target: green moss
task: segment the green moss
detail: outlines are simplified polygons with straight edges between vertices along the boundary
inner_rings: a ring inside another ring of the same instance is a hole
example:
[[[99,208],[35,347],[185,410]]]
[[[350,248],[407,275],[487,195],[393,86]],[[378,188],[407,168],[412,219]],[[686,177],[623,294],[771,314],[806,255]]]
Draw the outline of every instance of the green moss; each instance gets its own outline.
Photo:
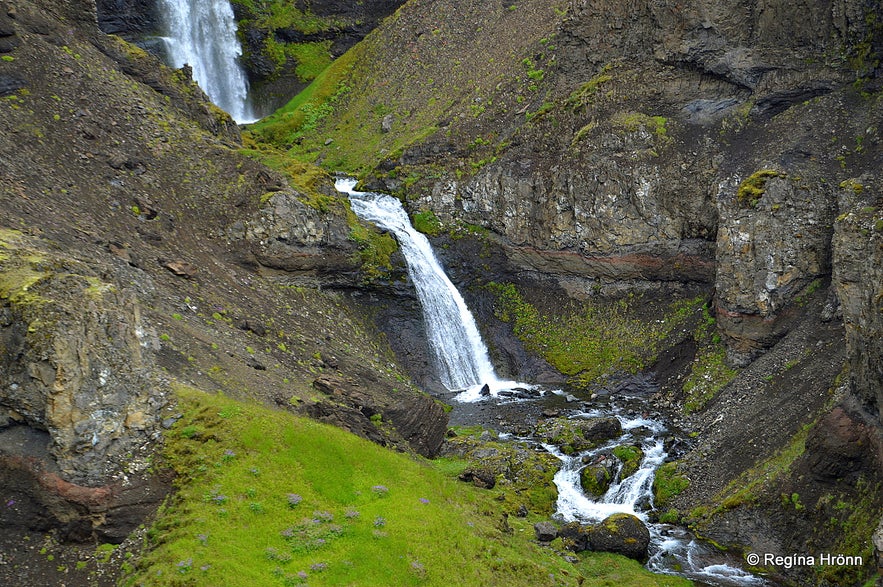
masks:
[[[431,210],[426,210],[414,214],[412,220],[413,225],[415,229],[429,236],[437,236],[442,233],[443,228],[440,221]]]
[[[331,64],[332,60],[330,52],[331,46],[331,40],[309,43],[300,43],[289,46],[285,53],[297,61],[297,65],[295,70],[296,74],[302,81],[306,82],[311,81],[317,77]]]
[[[659,467],[656,472],[652,487],[654,498],[654,506],[658,509],[666,508],[672,499],[684,491],[689,485],[689,480],[678,473],[678,467],[676,462],[668,462]]]
[[[770,178],[777,177],[784,177],[786,175],[771,169],[763,169],[756,172],[741,182],[737,190],[736,198],[738,203],[743,207],[752,208],[756,207],[760,199],[765,192],[767,182]]]
[[[580,479],[581,485],[584,491],[591,496],[600,497],[604,495],[608,489],[612,480],[608,468],[602,465],[589,465],[580,471]]]
[[[864,190],[864,186],[856,180],[852,179],[848,179],[840,183],[839,186],[842,189],[847,189],[853,191],[857,195],[861,194]]]
[[[391,255],[398,250],[398,245],[395,239],[387,232],[381,232],[374,227],[362,224],[350,209],[348,216],[348,223],[350,227],[350,239],[357,243],[359,247],[358,256],[363,274],[369,281],[383,276],[392,269]]]
[[[335,106],[347,93],[349,89],[344,80],[353,64],[357,52],[349,51],[320,73],[310,86],[273,114],[252,125],[249,130],[255,141],[287,149],[294,144],[303,141],[308,134],[315,130],[326,117],[333,112]]]
[[[662,116],[652,116],[638,112],[624,112],[616,114],[612,117],[611,122],[614,126],[618,126],[630,132],[635,132],[642,128],[646,129],[661,139],[667,139],[667,119]]]
[[[870,538],[873,534],[879,521],[879,497],[881,487],[862,478],[857,482],[855,496],[840,501],[832,508],[830,520],[824,526],[824,535],[837,538],[829,551],[862,557],[865,565],[839,566],[833,565],[819,566],[814,569],[819,584],[848,585],[859,585],[874,573],[874,548]]]
[[[648,321],[637,313],[641,303],[639,298],[630,298],[602,303],[590,302],[569,305],[564,313],[554,315],[544,314],[525,300],[514,285],[491,283],[486,286],[496,297],[495,314],[500,320],[511,323],[515,334],[529,350],[540,355],[561,372],[570,377],[569,383],[575,387],[586,388],[603,376],[618,372],[636,372],[651,360],[668,334],[685,321],[700,300],[683,300],[672,304],[664,311],[665,317],[662,321]]]
[[[644,456],[644,454],[640,447],[632,445],[622,445],[614,448],[612,452],[615,457],[621,461],[622,465],[620,476],[621,479],[625,479],[635,473],[639,468]]]
[[[45,267],[45,257],[41,254],[34,251],[27,245],[26,237],[19,231],[7,229],[0,229],[0,299],[6,299],[17,305],[44,304],[47,300],[31,291],[32,287],[52,274]]]
[[[582,110],[588,105],[594,103],[598,91],[600,86],[612,80],[613,76],[609,73],[612,69],[612,64],[607,64],[601,71],[587,82],[584,83],[568,97],[567,103],[570,108],[576,111]]]
[[[736,377],[738,370],[732,368],[726,362],[726,350],[716,329],[716,322],[707,304],[702,307],[702,316],[697,325],[694,336],[698,348],[689,373],[682,388],[685,394],[683,402],[683,409],[686,414],[694,412],[703,408],[707,402]]]
[[[801,428],[790,441],[775,454],[757,465],[746,471],[727,485],[713,501],[720,505],[705,512],[703,516],[710,516],[724,510],[755,503],[763,492],[773,489],[776,485],[788,471],[795,460],[805,452],[805,442],[809,431],[815,423],[809,423]]]

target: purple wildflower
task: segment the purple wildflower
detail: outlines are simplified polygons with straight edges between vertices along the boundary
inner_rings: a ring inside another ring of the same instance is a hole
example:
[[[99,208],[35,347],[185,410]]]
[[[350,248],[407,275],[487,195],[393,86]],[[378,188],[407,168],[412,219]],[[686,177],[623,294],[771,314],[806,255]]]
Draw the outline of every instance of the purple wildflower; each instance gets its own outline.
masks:
[[[303,500],[302,496],[292,493],[287,494],[288,503],[289,507],[294,507],[298,505]]]

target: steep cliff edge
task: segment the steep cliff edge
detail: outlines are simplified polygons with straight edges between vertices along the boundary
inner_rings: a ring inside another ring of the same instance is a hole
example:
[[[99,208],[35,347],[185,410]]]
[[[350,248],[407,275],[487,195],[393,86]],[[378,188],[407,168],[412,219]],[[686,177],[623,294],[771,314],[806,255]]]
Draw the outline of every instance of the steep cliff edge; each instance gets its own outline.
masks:
[[[142,50],[98,31],[94,4],[87,2],[34,2],[19,0],[0,3],[0,241],[0,482],[6,502],[0,517],[7,538],[18,532],[59,530],[60,538],[120,542],[169,491],[169,480],[150,469],[157,440],[177,417],[170,382],[179,381],[210,392],[255,400],[333,423],[389,447],[429,455],[437,453],[448,421],[442,406],[412,386],[396,368],[383,342],[342,297],[321,293],[315,286],[328,274],[338,283],[358,283],[361,263],[351,232],[371,234],[352,219],[322,172],[294,188],[286,178],[240,154],[239,130],[228,116],[209,103],[185,71],[170,71]]]
[[[848,547],[871,560],[870,538],[881,506],[880,315],[881,162],[880,123],[883,118],[880,67],[883,39],[877,3],[859,0],[799,6],[783,2],[516,2],[506,5],[464,1],[445,3],[410,1],[287,107],[249,130],[257,139],[275,143],[301,160],[364,173],[377,185],[400,194],[415,214],[431,213],[446,227],[478,229],[505,254],[508,267],[500,277],[581,299],[600,299],[633,291],[666,295],[692,288],[714,288],[710,321],[726,352],[697,356],[667,398],[684,408],[683,424],[699,434],[679,469],[692,483],[675,504],[709,535],[732,546],[819,552],[845,544],[823,539],[831,519],[857,541]],[[804,569],[775,569],[803,581],[855,582],[871,565],[840,578]],[[725,357],[734,375],[718,382],[706,366]],[[695,402],[684,380],[708,393]],[[857,527],[844,512],[872,521]],[[854,455],[847,439],[862,439]],[[828,505],[845,504],[834,517]],[[804,496],[795,507],[790,495]]]

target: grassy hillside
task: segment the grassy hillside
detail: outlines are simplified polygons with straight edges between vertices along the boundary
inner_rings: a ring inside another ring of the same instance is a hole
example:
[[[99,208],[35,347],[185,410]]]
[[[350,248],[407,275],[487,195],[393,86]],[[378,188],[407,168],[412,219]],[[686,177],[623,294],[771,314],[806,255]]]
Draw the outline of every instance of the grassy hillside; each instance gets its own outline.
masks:
[[[473,141],[480,120],[501,120],[510,115],[537,111],[546,96],[545,69],[555,63],[555,29],[566,14],[566,4],[527,0],[506,5],[468,1],[457,3],[458,18],[451,18],[452,5],[445,3],[410,2],[352,50],[333,63],[312,85],[280,110],[250,128],[255,141],[272,144],[299,160],[322,163],[326,168],[356,172],[374,168],[381,160],[399,157],[404,149],[434,135],[442,142],[460,145]],[[481,138],[481,146],[501,144],[512,129],[501,128]],[[414,30],[422,31],[416,38],[404,37]]]
[[[634,561],[606,553],[583,553],[579,558],[565,559],[558,543],[549,549],[534,542],[533,523],[547,516],[539,513],[523,519],[511,515],[504,524],[499,490],[485,491],[455,480],[463,464],[447,460],[428,462],[384,449],[341,430],[255,405],[182,387],[177,390],[183,415],[168,433],[164,459],[178,473],[178,489],[146,535],[148,550],[122,584],[133,586],[168,585],[208,586],[226,584],[259,585],[620,585],[643,586],[688,584],[681,579],[650,574]]]

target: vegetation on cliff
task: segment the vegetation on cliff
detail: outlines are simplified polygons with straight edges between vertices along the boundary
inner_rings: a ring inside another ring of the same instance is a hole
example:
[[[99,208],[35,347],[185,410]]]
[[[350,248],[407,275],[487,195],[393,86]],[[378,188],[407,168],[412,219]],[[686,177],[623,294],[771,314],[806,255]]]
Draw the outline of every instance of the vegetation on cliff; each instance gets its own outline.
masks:
[[[668,307],[650,309],[640,297],[631,297],[613,301],[587,302],[572,302],[552,313],[542,312],[524,298],[513,284],[490,283],[486,287],[496,296],[495,317],[511,324],[515,335],[524,342],[528,349],[540,355],[558,370],[569,377],[568,383],[580,389],[599,384],[604,377],[625,373],[633,374],[652,362],[666,339],[672,332],[686,324],[702,305],[702,297],[671,302]]]

